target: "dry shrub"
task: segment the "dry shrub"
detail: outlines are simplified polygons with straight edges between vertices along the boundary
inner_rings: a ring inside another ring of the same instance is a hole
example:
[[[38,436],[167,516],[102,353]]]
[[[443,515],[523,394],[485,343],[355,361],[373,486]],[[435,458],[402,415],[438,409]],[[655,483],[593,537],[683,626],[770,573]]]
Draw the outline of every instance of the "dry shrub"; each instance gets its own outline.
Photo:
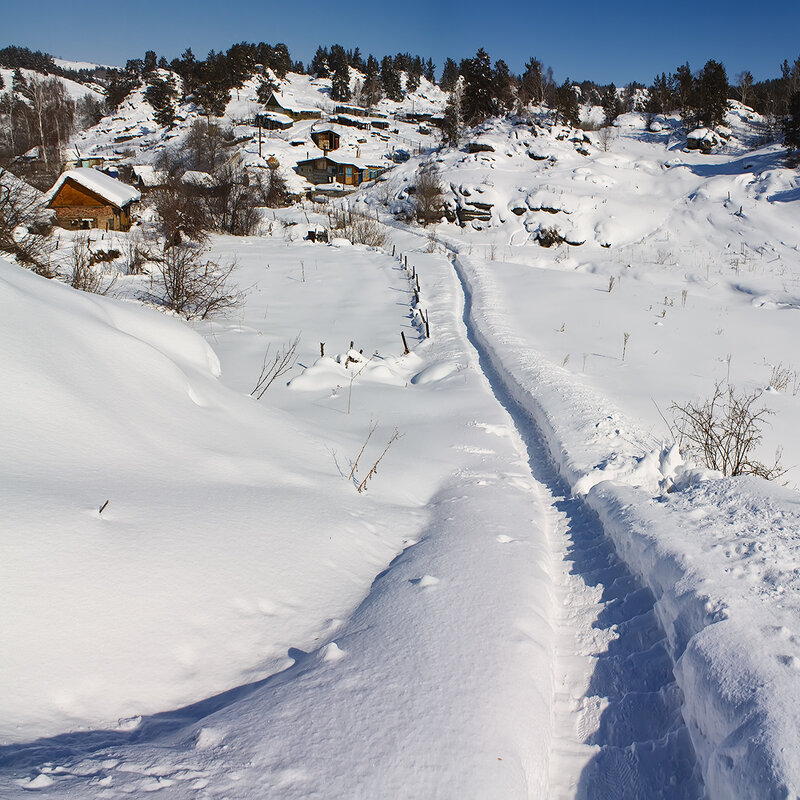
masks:
[[[671,409],[679,447],[685,452],[695,457],[709,468],[720,472],[725,476],[753,475],[773,481],[787,472],[780,463],[780,450],[776,454],[775,462],[770,467],[755,459],[754,451],[762,440],[762,428],[766,418],[775,412],[763,407],[755,407],[761,396],[760,390],[737,393],[732,385],[723,388],[722,383],[717,383],[711,398],[699,402],[680,405],[673,403]]]
[[[335,208],[329,216],[330,227],[338,232],[340,236],[347,239],[353,244],[361,244],[378,248],[385,247],[388,241],[388,236],[382,224],[376,219],[362,212],[352,210],[348,208]]]
[[[245,294],[229,281],[236,267],[235,262],[225,266],[206,258],[207,250],[201,246],[192,243],[185,242],[166,249],[153,259],[159,269],[157,278],[162,294],[157,299],[161,304],[188,319],[203,319],[229,311],[240,305]]]
[[[75,238],[70,255],[69,262],[72,268],[72,273],[70,284],[73,288],[86,292],[104,295],[108,293],[116,281],[116,275],[107,281],[103,271],[94,268],[93,254],[89,247],[89,242],[85,234]]]

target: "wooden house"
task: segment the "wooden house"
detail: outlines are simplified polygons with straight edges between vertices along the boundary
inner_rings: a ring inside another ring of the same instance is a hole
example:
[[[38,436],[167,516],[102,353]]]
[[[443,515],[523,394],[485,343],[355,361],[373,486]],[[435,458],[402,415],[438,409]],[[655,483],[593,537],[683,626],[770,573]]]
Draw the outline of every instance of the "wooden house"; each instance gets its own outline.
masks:
[[[142,197],[137,189],[92,168],[76,168],[63,173],[58,179],[47,195],[47,206],[55,211],[55,223],[66,228],[79,229],[98,228],[108,230],[128,231],[130,227],[132,206]]]
[[[369,164],[361,159],[348,156],[338,156],[327,153],[322,156],[298,162],[297,167],[298,174],[315,184],[320,184],[336,182],[348,186],[357,186],[366,181],[373,180],[386,170],[381,165]]]
[[[164,187],[168,184],[168,176],[166,172],[161,170],[156,169],[153,165],[130,165],[130,178],[142,194]]]
[[[339,148],[341,141],[341,135],[331,128],[323,128],[325,129],[312,130],[310,135],[312,140],[323,152],[327,152],[335,150]]]
[[[294,120],[285,114],[272,112],[274,113],[266,113],[256,114],[254,120],[255,125],[265,130],[286,130],[292,127]]]
[[[273,91],[265,104],[265,108],[269,111],[275,112],[289,117],[293,120],[321,118],[321,111],[318,109],[311,109],[299,107],[293,102],[293,98],[287,93],[283,93],[277,94]]]

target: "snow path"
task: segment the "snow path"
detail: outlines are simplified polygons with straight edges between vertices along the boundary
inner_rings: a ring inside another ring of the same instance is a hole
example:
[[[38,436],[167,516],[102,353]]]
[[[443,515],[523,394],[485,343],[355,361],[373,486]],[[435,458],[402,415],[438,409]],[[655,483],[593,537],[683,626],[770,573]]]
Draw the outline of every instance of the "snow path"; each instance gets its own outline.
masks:
[[[526,409],[512,398],[494,367],[491,346],[480,334],[472,316],[472,296],[457,257],[452,260],[465,297],[464,321],[469,338],[480,357],[482,370],[500,403],[507,409],[527,447],[531,472],[550,506],[550,533],[560,574],[554,576],[556,596],[560,604],[553,622],[557,629],[555,670],[554,735],[550,767],[552,798],[696,798],[704,795],[694,752],[680,709],[684,697],[676,684],[664,634],[654,610],[655,598],[619,559],[596,514],[579,499],[573,498],[556,472],[544,438]]]

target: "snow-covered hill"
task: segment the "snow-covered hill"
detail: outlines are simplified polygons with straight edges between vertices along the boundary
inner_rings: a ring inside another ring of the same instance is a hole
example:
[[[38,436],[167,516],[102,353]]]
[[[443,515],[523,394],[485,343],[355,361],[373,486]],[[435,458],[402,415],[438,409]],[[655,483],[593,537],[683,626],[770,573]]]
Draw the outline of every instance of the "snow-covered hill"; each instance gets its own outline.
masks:
[[[376,114],[390,123],[386,128],[361,129],[337,124],[336,102],[331,100],[331,79],[289,73],[283,81],[272,75],[281,102],[290,107],[315,110],[321,114],[321,119],[298,120],[288,130],[258,131],[254,118],[265,109],[257,100],[257,89],[262,77],[256,76],[244,82],[241,88],[233,90],[221,123],[231,127],[237,144],[230,152],[239,155],[245,164],[252,168],[265,167],[270,156],[276,158],[292,190],[300,194],[312,186],[293,171],[299,161],[325,154],[310,139],[311,130],[333,126],[344,137],[337,154],[386,167],[394,165],[391,156],[397,149],[412,152],[424,151],[436,145],[438,136],[430,128],[405,119],[406,114],[438,114],[445,107],[446,95],[423,77],[418,89],[399,102],[383,99],[375,107]],[[114,113],[92,128],[77,135],[72,145],[85,157],[102,157],[110,167],[125,164],[152,164],[165,148],[180,148],[193,123],[205,118],[192,102],[178,106],[175,126],[167,129],[155,123],[153,110],[144,97],[147,86],[143,85],[132,92]],[[351,83],[355,91],[364,77],[352,69]],[[177,86],[181,80],[174,75]]]

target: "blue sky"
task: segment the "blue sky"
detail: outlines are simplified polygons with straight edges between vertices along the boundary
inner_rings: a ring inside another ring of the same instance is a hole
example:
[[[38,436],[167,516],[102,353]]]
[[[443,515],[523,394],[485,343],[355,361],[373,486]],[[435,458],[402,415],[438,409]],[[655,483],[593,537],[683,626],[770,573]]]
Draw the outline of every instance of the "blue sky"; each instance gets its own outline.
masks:
[[[294,60],[309,61],[318,45],[338,44],[380,56],[401,51],[433,58],[439,72],[446,56],[458,60],[471,56],[483,46],[494,60],[502,57],[514,72],[520,72],[531,55],[553,68],[556,81],[591,79],[601,83],[651,82],[656,73],[672,71],[686,61],[697,70],[711,57],[725,63],[730,81],[747,68],[757,80],[777,76],[782,59],[795,60],[800,54],[800,0],[774,0],[761,4],[734,0],[720,5],[700,1],[663,3],[562,0],[527,4],[445,0],[438,2],[411,0],[389,4],[352,0],[340,2],[245,2],[241,0],[167,0],[105,5],[80,1],[36,0],[32,3],[15,2],[0,11],[0,47],[15,43],[65,58],[121,65],[151,49],[171,60],[189,46],[198,58],[241,41],[286,42]]]

